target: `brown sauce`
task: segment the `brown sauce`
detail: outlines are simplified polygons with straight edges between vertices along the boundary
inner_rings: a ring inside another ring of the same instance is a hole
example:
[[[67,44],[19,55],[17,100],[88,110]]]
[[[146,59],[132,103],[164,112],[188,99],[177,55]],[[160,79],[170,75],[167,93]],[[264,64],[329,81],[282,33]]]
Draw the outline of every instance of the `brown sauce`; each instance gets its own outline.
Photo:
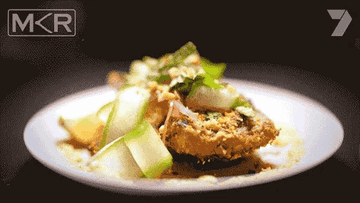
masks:
[[[259,158],[255,156],[250,156],[243,159],[240,163],[230,167],[218,169],[210,170],[199,170],[195,169],[185,162],[174,162],[171,168],[164,171],[158,178],[161,179],[179,179],[198,178],[205,175],[209,175],[217,177],[234,176],[250,174],[258,173],[265,170],[273,169],[275,167],[272,165],[264,162]]]

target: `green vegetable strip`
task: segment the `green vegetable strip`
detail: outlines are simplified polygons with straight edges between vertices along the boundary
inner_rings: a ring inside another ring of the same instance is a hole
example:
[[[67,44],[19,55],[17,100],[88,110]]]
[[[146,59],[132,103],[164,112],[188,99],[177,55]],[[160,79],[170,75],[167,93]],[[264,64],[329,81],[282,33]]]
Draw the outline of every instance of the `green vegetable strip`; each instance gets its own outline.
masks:
[[[189,42],[183,46],[178,50],[174,53],[165,55],[161,58],[165,57],[169,59],[168,60],[164,67],[163,67],[158,71],[162,72],[167,70],[172,67],[176,66],[180,64],[190,55],[197,52],[196,46],[191,42]]]
[[[219,79],[222,78],[224,72],[226,68],[226,64],[225,63],[221,63],[217,64],[211,62],[205,58],[201,57],[200,63],[205,72],[211,76],[211,77],[215,79]]]
[[[108,133],[112,125],[112,121],[116,115],[117,110],[119,101],[116,98],[113,102],[113,107],[109,115],[104,129],[102,134],[102,138],[100,143],[99,146],[100,149],[104,147],[107,143],[107,141]]]
[[[231,108],[235,109],[236,107],[241,106],[247,107],[251,107],[249,103],[240,99],[241,98],[237,97],[234,102],[230,107]]]

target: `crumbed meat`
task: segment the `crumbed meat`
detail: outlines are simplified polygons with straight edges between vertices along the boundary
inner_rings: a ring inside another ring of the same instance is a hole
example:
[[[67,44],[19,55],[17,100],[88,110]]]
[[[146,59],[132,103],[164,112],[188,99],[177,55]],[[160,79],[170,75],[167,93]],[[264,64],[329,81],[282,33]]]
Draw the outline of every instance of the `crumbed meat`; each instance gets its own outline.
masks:
[[[148,106],[144,116],[144,119],[146,119],[157,129],[164,121],[166,117],[169,110],[169,102],[173,100],[178,100],[180,99],[179,95],[175,94],[169,92],[169,88],[167,86],[159,85],[156,81],[152,81],[148,83],[148,88],[152,96],[148,104]]]
[[[148,105],[147,111],[145,112],[144,119],[147,119],[151,124],[157,128],[160,124],[162,124],[166,117],[169,107],[168,108],[169,104],[167,100],[159,102],[157,97],[152,97],[149,102]]]
[[[202,161],[207,161],[214,157],[222,159],[233,160],[250,155],[254,150],[266,145],[270,142],[275,139],[279,132],[275,127],[273,122],[260,112],[253,118],[247,117],[234,110],[230,110],[221,113],[220,117],[216,118],[210,118],[204,113],[199,113],[197,121],[183,114],[179,116],[171,116],[169,122],[162,128],[160,128],[160,134],[165,145],[171,150],[177,152],[175,153],[192,155]]]

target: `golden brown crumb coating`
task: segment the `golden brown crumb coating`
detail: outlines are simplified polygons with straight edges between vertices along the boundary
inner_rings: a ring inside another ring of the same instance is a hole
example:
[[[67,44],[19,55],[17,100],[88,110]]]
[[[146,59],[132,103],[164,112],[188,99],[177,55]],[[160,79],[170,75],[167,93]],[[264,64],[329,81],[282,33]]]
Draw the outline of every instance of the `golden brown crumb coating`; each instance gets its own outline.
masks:
[[[259,112],[257,114],[254,118],[244,116],[234,110],[230,110],[222,113],[220,117],[215,119],[209,119],[205,113],[199,113],[198,118],[196,121],[185,115],[181,114],[181,117],[170,117],[170,121],[164,128],[160,129],[160,134],[166,146],[177,153],[182,154],[188,154],[197,157],[199,160],[206,161],[212,157],[217,157],[221,159],[234,160],[238,158],[247,156],[260,147],[266,145],[270,142],[275,139],[279,132],[275,127],[273,122],[265,116]]]
[[[169,103],[167,100],[159,102],[157,97],[152,97],[149,102],[148,105],[147,111],[145,112],[144,119],[147,119],[151,124],[157,128],[165,119],[169,108]]]
[[[179,95],[169,92],[169,88],[165,85],[159,85],[156,81],[152,81],[148,83],[148,88],[152,96],[151,97],[149,101],[147,109],[144,116],[144,119],[146,119],[157,129],[164,122],[166,117],[169,110],[169,103],[173,100],[180,100],[180,99]]]

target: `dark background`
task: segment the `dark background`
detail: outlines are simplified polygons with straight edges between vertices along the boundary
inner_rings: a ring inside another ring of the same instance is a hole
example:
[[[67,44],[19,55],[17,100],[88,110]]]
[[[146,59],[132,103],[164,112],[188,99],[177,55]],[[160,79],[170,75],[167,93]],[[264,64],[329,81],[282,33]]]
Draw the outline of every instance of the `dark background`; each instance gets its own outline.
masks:
[[[360,125],[359,104],[360,31],[360,9],[355,3],[342,1],[335,4],[325,1],[316,3],[296,3],[266,4],[257,1],[253,3],[242,1],[235,4],[222,1],[214,3],[209,1],[203,3],[182,1],[154,3],[116,1],[112,2],[102,1],[89,2],[75,1],[12,1],[8,3],[1,3],[0,51],[2,72],[0,109],[1,113],[0,134],[1,182],[8,194],[19,197],[23,194],[34,199],[45,193],[59,198],[71,196],[83,200],[110,197],[133,199],[137,197],[119,195],[92,188],[63,177],[43,166],[28,153],[23,141],[23,131],[26,123],[38,110],[64,96],[106,83],[106,74],[113,69],[127,72],[129,63],[146,55],[158,57],[168,52],[173,52],[189,41],[193,41],[201,55],[215,62],[226,62],[228,66],[224,76],[229,77],[266,83],[295,91],[319,101],[332,111],[340,120],[344,128],[345,136],[342,146],[330,159],[310,170],[290,178],[262,185],[246,188],[162,198],[166,200],[199,198],[208,199],[241,197],[247,200],[266,200],[270,197],[297,197],[306,199],[312,195],[330,199],[334,197],[345,198],[353,197],[359,183]],[[7,36],[7,9],[61,8],[75,9],[77,17],[77,33],[76,37],[24,38]],[[330,36],[339,22],[329,16],[327,9],[347,9],[353,19],[342,38]],[[152,197],[143,198],[143,200],[159,200]]]

